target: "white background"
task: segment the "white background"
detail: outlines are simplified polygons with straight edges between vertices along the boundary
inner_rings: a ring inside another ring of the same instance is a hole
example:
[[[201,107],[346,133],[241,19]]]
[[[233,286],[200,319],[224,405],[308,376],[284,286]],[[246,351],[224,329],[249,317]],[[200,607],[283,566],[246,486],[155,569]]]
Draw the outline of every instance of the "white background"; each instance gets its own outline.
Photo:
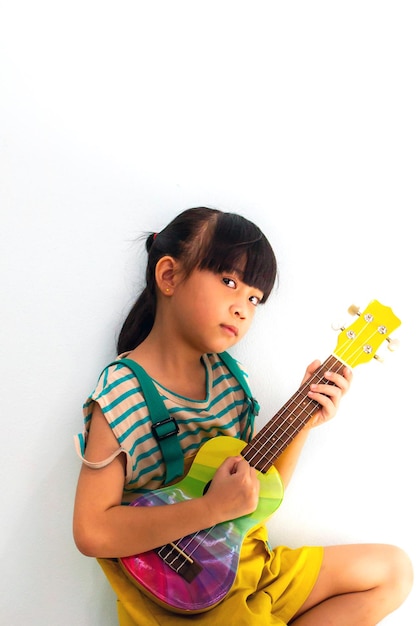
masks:
[[[416,185],[417,29],[415,2],[343,2],[91,1],[53,2],[12,0],[0,4],[0,39],[1,383],[1,488],[0,623],[15,626],[115,626],[115,600],[96,562],[77,553],[71,531],[73,498],[79,467],[71,437],[82,429],[81,406],[105,363],[113,357],[118,329],[141,285],[145,259],[140,234],[159,229],[183,208],[204,204],[241,213],[261,225],[276,250],[281,272],[280,288],[257,316],[253,329],[235,352],[251,374],[251,386],[262,406],[260,424],[265,423],[295,391],[307,364],[315,358],[325,359],[338,341],[330,323],[354,321],[345,311],[352,302],[363,308],[374,298],[393,309],[403,322],[394,335],[402,344],[394,355],[381,346],[384,365],[373,361],[356,369],[352,388],[335,420],[311,434],[285,501],[270,523],[272,541],[296,546],[302,543],[392,542],[405,548],[417,564],[415,496],[416,463],[415,356]],[[401,609],[382,623],[387,626],[409,626],[417,621],[417,594],[415,589]]]

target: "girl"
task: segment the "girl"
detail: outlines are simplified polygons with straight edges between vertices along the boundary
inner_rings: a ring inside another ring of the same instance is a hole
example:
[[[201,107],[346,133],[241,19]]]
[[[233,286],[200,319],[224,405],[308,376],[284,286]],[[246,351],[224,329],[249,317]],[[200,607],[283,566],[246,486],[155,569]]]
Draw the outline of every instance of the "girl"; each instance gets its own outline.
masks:
[[[118,343],[118,359],[126,357],[143,368],[153,382],[168,412],[168,420],[153,428],[143,386],[133,372],[120,361],[107,366],[84,407],[85,433],[77,438],[83,462],[78,483],[74,512],[74,534],[76,545],[83,554],[97,558],[117,595],[120,624],[149,626],[194,623],[204,626],[254,626],[271,624],[299,626],[372,626],[401,605],[410,590],[412,578],[410,560],[399,548],[388,545],[359,545],[270,549],[264,523],[250,530],[241,547],[238,571],[231,590],[221,602],[208,611],[183,615],[163,607],[141,592],[126,575],[117,558],[143,553],[201,530],[254,512],[258,505],[260,482],[258,472],[239,453],[223,459],[206,489],[199,497],[160,506],[124,506],[143,493],[154,491],[170,480],[172,467],[184,464],[186,473],[198,448],[208,440],[221,435],[249,441],[252,434],[253,405],[243,378],[220,357],[247,333],[258,305],[266,302],[277,279],[277,265],[271,246],[257,226],[237,215],[202,207],[183,211],[163,231],[147,238],[148,263],[146,271],[146,285],[122,327]],[[317,411],[274,463],[285,487],[288,483],[310,429],[332,418],[351,381],[351,372],[345,367],[342,373],[326,372],[327,384],[311,384],[308,396],[317,402]],[[165,458],[167,439],[176,447],[171,464]],[[320,365],[317,360],[307,367],[304,383]]]

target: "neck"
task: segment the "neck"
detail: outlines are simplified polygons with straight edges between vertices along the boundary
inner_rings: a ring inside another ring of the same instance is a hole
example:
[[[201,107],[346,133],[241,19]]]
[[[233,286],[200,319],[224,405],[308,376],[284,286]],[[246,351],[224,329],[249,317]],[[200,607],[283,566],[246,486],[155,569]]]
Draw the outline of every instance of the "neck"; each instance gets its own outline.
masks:
[[[343,370],[344,364],[332,355],[316,371],[310,379],[306,381],[290,399],[259,432],[249,444],[242,450],[242,456],[254,467],[259,471],[266,472],[284,450],[304,427],[320,406],[316,401],[309,398],[308,393],[311,383],[333,384],[324,377],[325,371],[331,370],[337,372]]]
[[[185,350],[181,347],[151,331],[147,338],[136,348],[130,353],[130,357],[138,362],[154,380],[173,392],[177,394],[192,399],[201,400],[206,398],[206,370],[201,361],[201,354],[196,351]]]

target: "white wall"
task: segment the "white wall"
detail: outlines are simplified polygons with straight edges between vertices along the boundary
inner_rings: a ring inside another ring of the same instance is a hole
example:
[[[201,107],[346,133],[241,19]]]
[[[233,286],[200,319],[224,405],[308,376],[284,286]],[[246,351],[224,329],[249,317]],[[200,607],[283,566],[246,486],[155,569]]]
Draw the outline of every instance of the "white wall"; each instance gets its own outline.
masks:
[[[53,2],[1,2],[0,25],[1,291],[1,406],[3,430],[2,459],[0,624],[43,626],[114,626],[116,621],[113,597],[95,562],[76,553],[71,534],[72,503],[79,467],[71,437],[82,428],[81,406],[102,366],[112,357],[118,328],[140,284],[145,256],[133,240],[144,231],[157,230],[183,208],[203,204],[241,212],[262,226],[276,249],[281,271],[281,289],[260,312],[251,333],[236,351],[251,373],[252,386],[263,406],[260,422],[265,422],[294,393],[308,361],[330,355],[338,337],[329,327],[335,319],[350,322],[345,310],[353,301],[363,308],[374,298],[391,307],[404,323],[394,335],[403,343],[395,355],[381,349],[385,364],[374,362],[356,368],[354,384],[335,421],[312,434],[285,502],[269,525],[273,541],[291,544],[383,541],[402,545],[417,563],[415,495],[416,460],[414,391],[416,346],[414,305],[416,249],[412,217],[416,207],[416,17],[413,2],[180,2]],[[417,618],[416,590],[398,613],[385,620],[383,625],[408,626]]]

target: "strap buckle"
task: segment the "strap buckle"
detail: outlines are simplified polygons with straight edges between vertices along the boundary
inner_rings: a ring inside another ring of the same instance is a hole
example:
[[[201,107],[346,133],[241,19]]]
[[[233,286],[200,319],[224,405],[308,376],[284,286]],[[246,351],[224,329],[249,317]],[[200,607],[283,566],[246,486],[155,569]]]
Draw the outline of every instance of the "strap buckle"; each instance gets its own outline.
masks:
[[[254,416],[259,416],[260,406],[257,400],[252,396],[249,400],[251,410]]]
[[[152,425],[151,429],[156,439],[160,441],[172,436],[178,434],[179,428],[175,418],[169,416],[169,418],[159,421]]]

